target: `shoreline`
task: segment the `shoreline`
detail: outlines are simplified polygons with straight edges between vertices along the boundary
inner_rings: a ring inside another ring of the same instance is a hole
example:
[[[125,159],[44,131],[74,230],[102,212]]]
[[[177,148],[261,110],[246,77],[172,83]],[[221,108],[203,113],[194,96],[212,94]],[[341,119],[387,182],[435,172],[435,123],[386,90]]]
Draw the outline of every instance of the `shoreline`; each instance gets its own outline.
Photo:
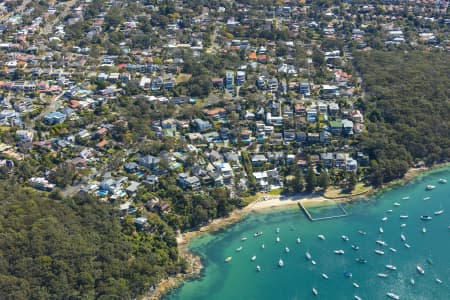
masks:
[[[403,178],[390,182],[378,188],[373,188],[364,193],[356,195],[342,196],[331,198],[324,197],[323,194],[307,193],[303,193],[287,196],[280,195],[276,196],[264,195],[259,198],[242,209],[237,209],[231,212],[229,216],[216,219],[196,230],[177,234],[177,240],[179,256],[187,261],[189,265],[186,273],[173,276],[162,280],[151,294],[152,296],[141,298],[145,300],[157,300],[161,299],[171,291],[179,287],[188,279],[194,279],[200,276],[204,267],[200,257],[189,251],[189,245],[192,240],[200,235],[207,233],[212,233],[237,223],[250,213],[262,211],[277,208],[298,207],[299,201],[308,206],[322,206],[327,204],[331,200],[339,202],[352,202],[390,189],[396,186],[409,182],[424,173],[450,166],[450,162],[429,167],[410,168],[405,174]]]

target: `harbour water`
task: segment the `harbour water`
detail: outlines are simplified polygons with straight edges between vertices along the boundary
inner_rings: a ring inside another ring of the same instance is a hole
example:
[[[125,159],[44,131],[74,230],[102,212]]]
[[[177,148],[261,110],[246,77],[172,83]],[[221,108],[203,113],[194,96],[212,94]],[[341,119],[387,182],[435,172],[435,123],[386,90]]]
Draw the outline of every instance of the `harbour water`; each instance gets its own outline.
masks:
[[[202,257],[206,266],[200,279],[189,281],[165,298],[170,299],[228,299],[334,299],[355,299],[355,295],[363,299],[388,299],[387,293],[392,292],[404,299],[450,300],[450,167],[421,175],[409,183],[381,193],[368,199],[345,205],[348,217],[331,220],[311,222],[298,207],[254,213],[238,223],[217,233],[203,235],[192,242],[189,248]],[[312,255],[315,265],[304,255],[307,251]],[[432,216],[432,220],[426,221],[420,219],[422,215]],[[425,275],[418,274],[417,264],[424,269]],[[439,183],[439,178],[447,178],[449,182],[445,184]],[[343,255],[336,255],[333,250],[345,250]],[[357,258],[367,259],[367,263],[356,263]],[[385,265],[395,265],[396,270],[388,270]],[[434,189],[426,191],[426,185],[435,185]],[[314,287],[319,294],[316,298],[311,291]],[[376,240],[385,241],[387,246],[377,244]],[[374,253],[375,249],[383,250],[384,255]],[[280,259],[285,263],[283,267],[277,266]],[[385,278],[378,277],[378,273],[388,274]],[[444,214],[434,215],[438,210],[444,210]],[[259,236],[254,238],[254,232],[264,232]],[[226,257],[232,257],[231,261],[225,262]],[[358,246],[359,250],[352,249],[352,245]],[[342,235],[348,236],[349,240],[345,241]],[[325,240],[317,238],[321,233]],[[261,269],[260,273],[256,269],[258,264]],[[402,233],[407,241],[401,240]],[[405,246],[405,241],[410,247]]]

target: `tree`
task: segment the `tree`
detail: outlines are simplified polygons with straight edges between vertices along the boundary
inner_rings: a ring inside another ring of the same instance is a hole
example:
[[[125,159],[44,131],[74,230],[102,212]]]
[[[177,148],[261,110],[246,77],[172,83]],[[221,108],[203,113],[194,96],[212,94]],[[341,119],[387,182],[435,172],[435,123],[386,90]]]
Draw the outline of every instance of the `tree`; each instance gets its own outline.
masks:
[[[313,167],[310,165],[308,168],[306,179],[306,190],[309,192],[313,192],[315,188],[317,185],[317,181],[315,173]]]
[[[304,182],[303,173],[301,169],[297,167],[296,166],[294,173],[294,179],[292,182],[292,188],[294,192],[299,193],[303,191],[304,187]]]
[[[321,173],[320,173],[318,185],[323,188],[324,192],[329,186],[330,180],[328,172],[324,169],[323,169]]]

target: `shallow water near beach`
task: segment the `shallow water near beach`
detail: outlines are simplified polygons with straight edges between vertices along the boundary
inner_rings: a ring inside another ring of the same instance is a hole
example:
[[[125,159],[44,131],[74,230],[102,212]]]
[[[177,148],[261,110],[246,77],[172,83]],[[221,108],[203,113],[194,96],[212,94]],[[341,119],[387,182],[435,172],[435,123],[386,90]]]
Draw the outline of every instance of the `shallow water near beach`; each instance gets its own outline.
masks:
[[[298,207],[253,213],[240,222],[219,232],[204,235],[192,241],[190,249],[202,257],[205,267],[200,279],[190,281],[168,295],[165,299],[247,299],[354,299],[356,295],[363,299],[388,299],[387,292],[392,292],[404,299],[450,299],[450,167],[421,175],[409,183],[378,194],[369,199],[343,205],[349,216],[337,219],[311,222]],[[305,257],[308,250],[316,264],[315,266]],[[418,264],[426,271],[423,276],[415,269]],[[420,215],[430,215],[432,220],[422,221]],[[403,233],[410,248],[406,247],[400,237]],[[333,250],[344,249],[344,255],[336,255]],[[364,264],[356,262],[355,258],[363,258],[368,261]],[[437,187],[429,192],[424,188],[430,184]],[[439,178],[447,178],[448,184],[439,184]],[[376,240],[386,241],[387,246],[377,245]],[[384,251],[384,255],[375,254],[375,248]],[[387,264],[396,266],[396,270],[386,269]],[[285,262],[283,267],[277,266],[280,258]],[[386,278],[377,277],[378,272],[387,274]],[[314,297],[312,287],[317,288],[318,296]],[[433,213],[443,209],[444,213],[439,216]],[[254,232],[264,232],[259,236],[254,238]],[[318,238],[319,233],[325,236],[325,241]],[[233,257],[229,263],[225,262],[225,257]],[[348,236],[348,241],[342,240],[342,235]],[[345,276],[344,272],[350,272],[352,277]],[[255,269],[258,264],[261,269],[260,273]],[[323,278],[322,273],[327,273],[328,279]],[[358,246],[359,250],[352,249],[352,245]],[[408,215],[404,220],[399,215]],[[438,277],[443,283],[435,282]],[[424,226],[427,233],[421,232]],[[416,282],[412,286],[411,278]],[[389,248],[396,248],[396,253]],[[357,283],[358,289],[352,284]],[[384,232],[380,233],[380,226]]]

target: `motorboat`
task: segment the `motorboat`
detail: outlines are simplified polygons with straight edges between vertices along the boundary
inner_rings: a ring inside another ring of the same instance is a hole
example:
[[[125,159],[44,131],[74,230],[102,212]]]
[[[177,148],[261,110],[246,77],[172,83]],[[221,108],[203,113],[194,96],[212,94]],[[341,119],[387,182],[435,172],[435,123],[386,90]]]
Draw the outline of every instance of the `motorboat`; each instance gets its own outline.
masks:
[[[232,257],[230,256],[225,258],[225,262],[230,262],[232,259]]]
[[[390,249],[389,247],[390,251],[394,252],[398,252],[397,251],[396,249],[391,247]]]
[[[237,253],[238,252],[242,250],[244,248],[241,246],[237,248],[236,249]]]
[[[317,264],[315,260],[311,260],[311,262],[314,266],[315,265]]]
[[[290,250],[286,245],[285,247],[285,252],[288,253],[290,252]]]
[[[265,247],[264,243],[263,245],[262,243],[261,248],[264,249]]]
[[[406,236],[402,233],[401,232],[400,237],[402,241],[406,241]]]
[[[410,199],[410,196],[406,196],[402,198],[402,200],[406,200]]]
[[[400,203],[396,202],[395,201],[394,206],[400,206]]]
[[[328,275],[325,273],[323,273],[321,274],[324,279],[329,279]]]
[[[357,300],[362,300],[362,298],[357,295],[354,295],[354,299]]]
[[[437,186],[431,185],[427,185],[426,188],[426,190],[432,190]]]
[[[345,273],[344,271],[344,276],[348,278],[351,278],[352,277],[352,273],[348,271],[346,271]]]
[[[447,183],[447,180],[443,178],[440,178],[438,182],[442,184]]]
[[[318,294],[318,292],[316,288],[312,288],[312,292],[314,296],[317,296]]]
[[[359,246],[355,245],[351,245],[351,248],[356,251],[359,250]]]
[[[440,215],[444,213],[444,209],[440,209],[442,210],[437,210],[439,211],[434,212],[434,215]]]
[[[385,241],[381,240],[376,240],[376,243],[382,246],[387,246],[388,245]]]
[[[353,285],[355,288],[359,288],[360,287],[358,283],[354,282],[353,281]]]
[[[410,248],[411,247],[408,243],[404,243],[404,245],[406,248]]]
[[[276,228],[276,233],[279,233],[280,231],[280,229],[278,228]]]
[[[414,278],[411,278],[410,281],[411,285],[415,285],[415,281]]]
[[[399,226],[402,228],[406,227],[406,223],[403,223]]]
[[[363,258],[356,258],[355,261],[359,263],[363,264],[367,263],[367,260]]]
[[[341,238],[345,241],[349,241],[349,237],[345,235],[342,235]]]
[[[416,268],[419,273],[419,274],[424,275],[425,272],[423,268],[419,265],[417,265]]]
[[[389,218],[387,217],[386,216],[382,218],[382,221],[385,221]]]
[[[339,255],[343,255],[345,253],[344,250],[340,249],[338,250],[334,250],[334,253]]]
[[[393,265],[389,264],[385,266],[387,269],[392,270],[397,270],[397,267]]]
[[[264,233],[262,232],[256,232],[255,234],[254,232],[254,237],[258,237],[262,235]]]
[[[280,242],[280,237],[277,236],[276,238],[276,242]]]
[[[389,293],[388,291],[387,296],[393,299],[398,300],[400,299],[400,296],[394,293],[390,292]]]
[[[362,230],[358,230],[358,233],[362,235],[366,235],[368,233]]]
[[[261,268],[258,264],[256,267],[256,271],[260,272],[261,270]]]
[[[284,265],[284,263],[282,259],[280,258],[278,262],[278,266],[281,267],[285,266]]]
[[[390,209],[385,212],[389,213],[392,213],[393,211],[394,210]]]
[[[441,284],[442,284],[442,280],[438,278],[435,279],[436,283]]]
[[[375,249],[374,252],[380,255],[384,255],[384,251],[377,249]]]
[[[427,215],[423,215],[419,218],[421,218],[421,220],[428,221],[428,220],[432,220],[432,217]]]
[[[389,276],[388,275],[384,273],[378,273],[377,276],[381,278],[385,278]]]
[[[246,241],[247,239],[247,237],[243,237],[242,236],[241,241]]]
[[[385,232],[384,231],[382,227],[379,227],[379,232],[381,233]]]
[[[319,239],[324,240],[326,239],[324,235],[320,234],[318,236]]]
[[[305,254],[306,258],[309,260],[311,260],[312,257],[310,253],[307,251]]]
[[[424,197],[423,200],[426,201],[430,199],[430,197],[426,196],[428,197]]]
[[[251,257],[251,261],[255,261],[256,259],[256,255],[255,255]]]
[[[400,215],[400,219],[406,219],[410,216],[407,215]]]
[[[301,243],[301,240],[298,236],[297,241],[297,243]]]
[[[424,226],[422,229],[422,233],[426,233],[427,231],[427,230]]]

